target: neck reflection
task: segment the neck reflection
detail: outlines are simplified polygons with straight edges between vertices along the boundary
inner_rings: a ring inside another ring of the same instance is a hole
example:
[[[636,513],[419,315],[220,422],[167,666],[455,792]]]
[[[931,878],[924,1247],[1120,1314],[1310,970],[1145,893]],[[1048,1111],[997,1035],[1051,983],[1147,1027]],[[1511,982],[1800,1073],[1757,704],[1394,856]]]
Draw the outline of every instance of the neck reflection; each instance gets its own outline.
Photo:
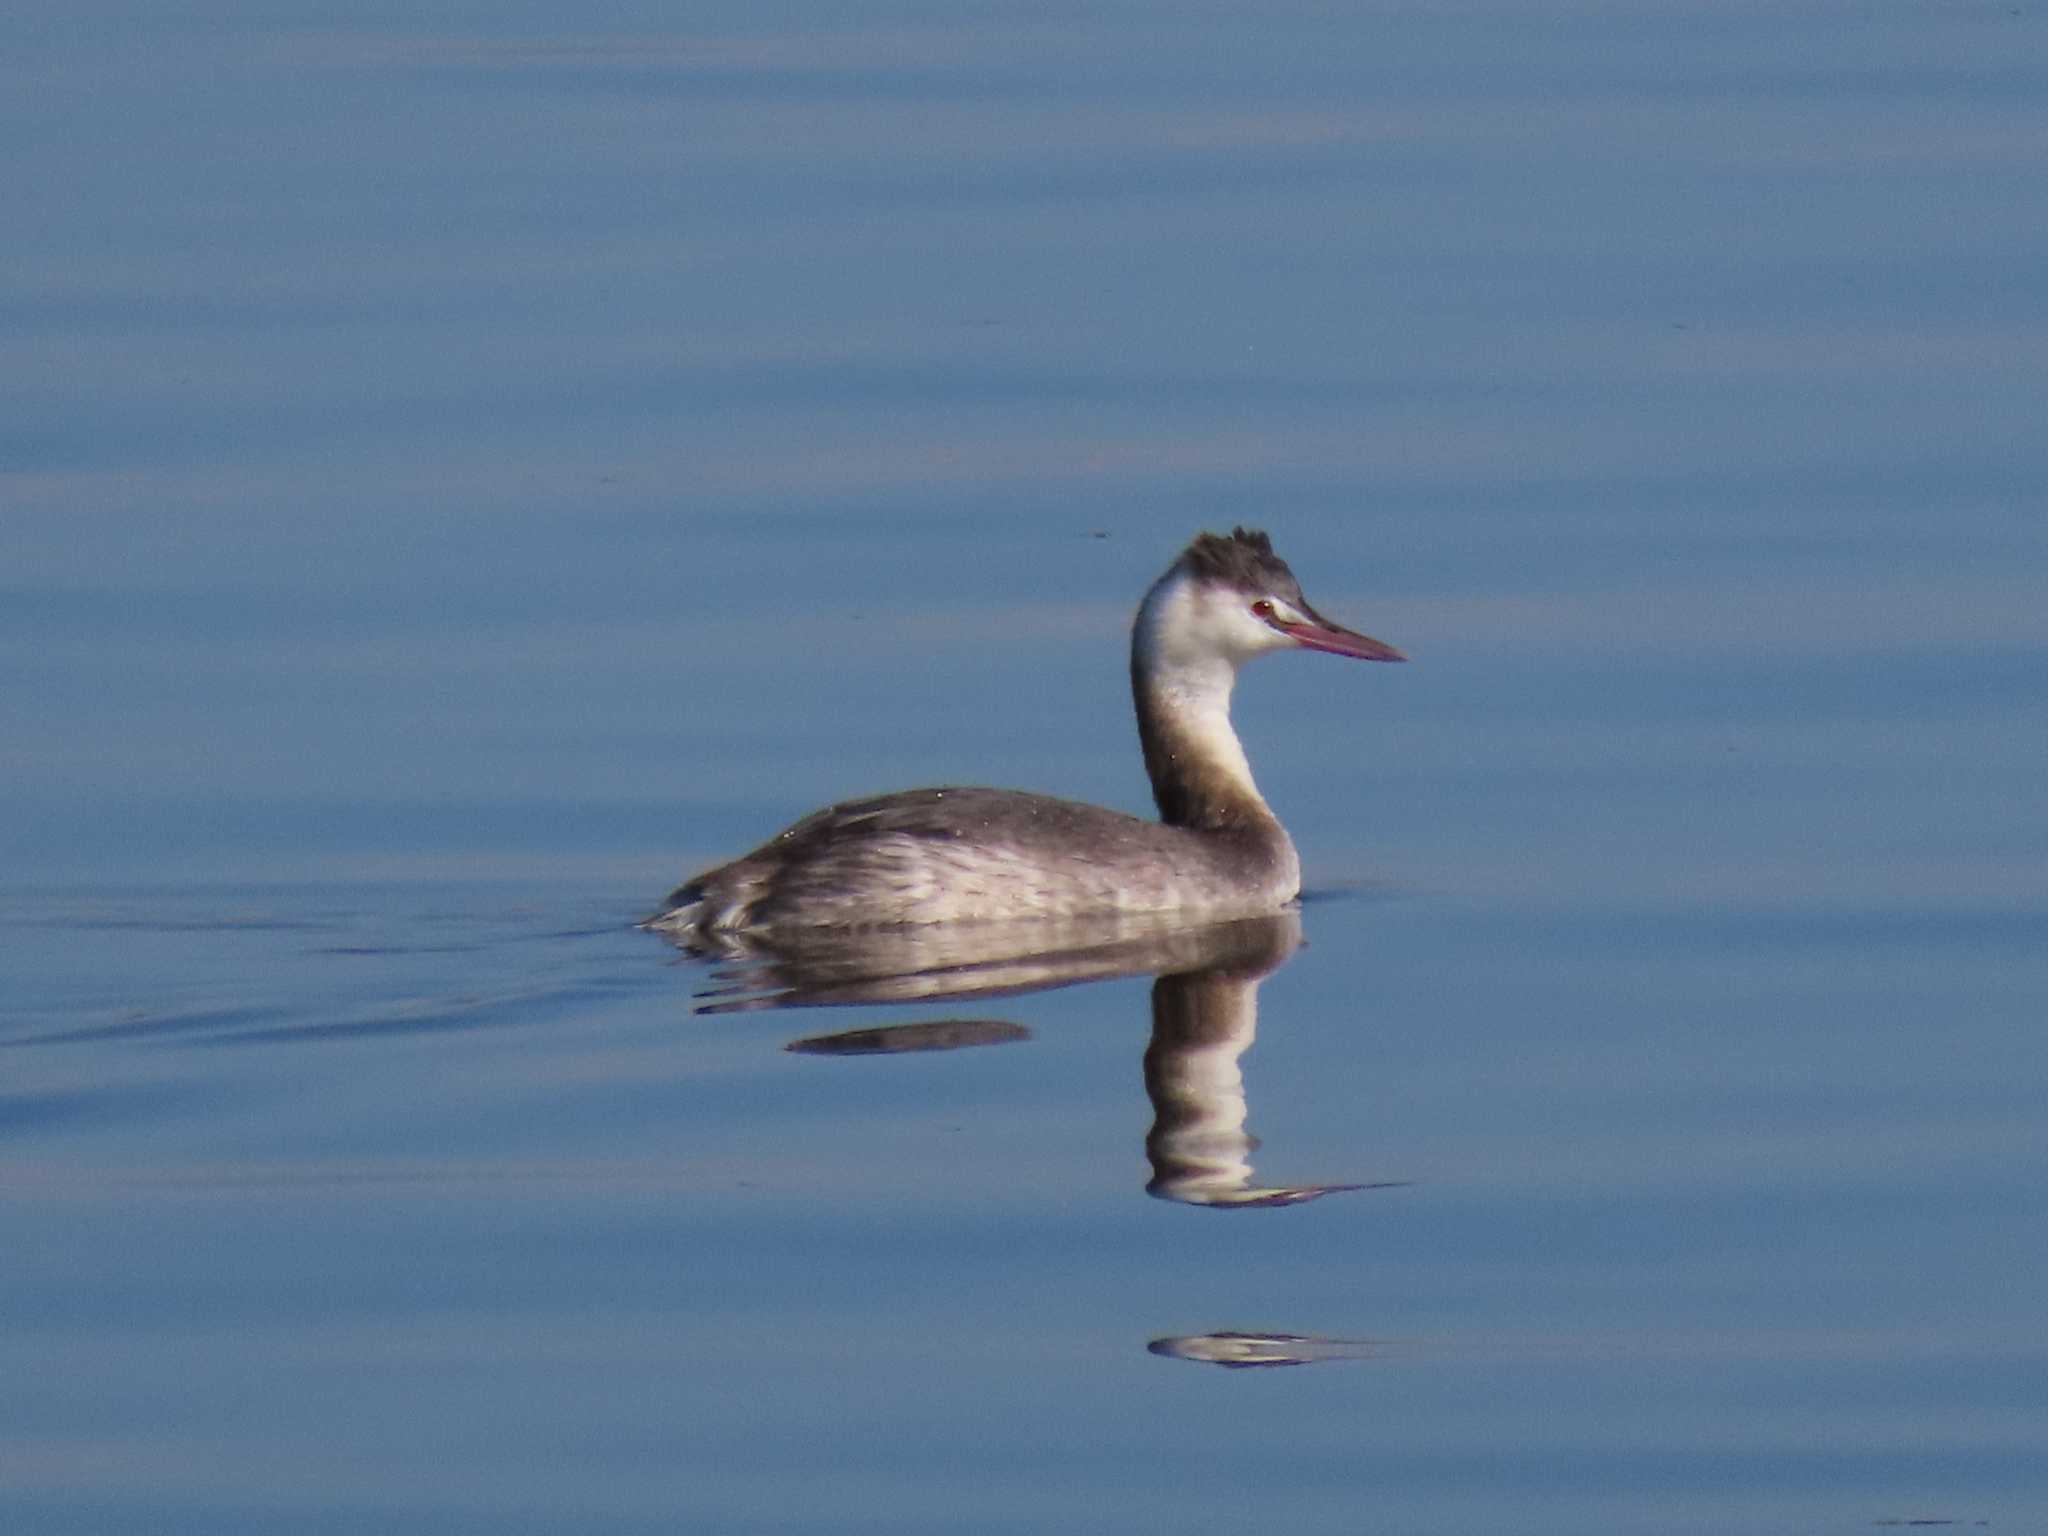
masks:
[[[1259,1143],[1248,1129],[1249,1113],[1241,1060],[1256,1038],[1259,984],[1288,960],[1301,941],[1298,918],[1290,912],[1288,925],[1245,937],[1265,939],[1262,949],[1249,945],[1200,969],[1159,975],[1151,991],[1152,1032],[1144,1057],[1145,1084],[1155,1119],[1145,1143],[1153,1174],[1146,1191],[1157,1198],[1212,1208],[1237,1209],[1295,1205],[1335,1192],[1367,1188],[1365,1184],[1258,1185],[1251,1158]]]
[[[1142,1066],[1154,1120],[1144,1142],[1152,1173],[1145,1190],[1156,1198],[1209,1209],[1254,1209],[1296,1205],[1339,1191],[1386,1187],[1386,1183],[1261,1184],[1257,1179],[1242,1058],[1257,1036],[1259,985],[1289,960],[1302,943],[1299,913],[1293,912],[1200,925],[1157,915],[767,936],[685,936],[677,941],[687,954],[713,962],[712,985],[697,996],[698,1010],[713,1013],[991,998],[1134,975],[1152,974],[1151,1031]],[[817,1055],[887,1055],[1017,1042],[1031,1037],[1023,1026],[999,1020],[961,1018],[864,1028],[794,1040],[787,1049]]]

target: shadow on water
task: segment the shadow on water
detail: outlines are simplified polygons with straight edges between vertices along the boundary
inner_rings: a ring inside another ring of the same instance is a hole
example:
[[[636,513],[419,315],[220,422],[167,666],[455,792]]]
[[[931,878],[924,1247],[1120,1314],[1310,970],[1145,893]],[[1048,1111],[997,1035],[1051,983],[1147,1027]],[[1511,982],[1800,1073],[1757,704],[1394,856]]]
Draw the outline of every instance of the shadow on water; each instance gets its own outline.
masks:
[[[1270,1209],[1300,1205],[1330,1194],[1399,1187],[1405,1180],[1263,1185],[1257,1181],[1242,1058],[1256,1040],[1259,986],[1304,943],[1298,911],[1199,925],[1152,916],[765,935],[682,935],[671,940],[687,955],[712,965],[711,984],[694,997],[697,1011],[718,1014],[865,1004],[987,999],[1117,978],[1152,974],[1150,1033],[1142,1073],[1154,1118],[1144,1141],[1151,1173],[1145,1192],[1160,1200],[1211,1210]],[[963,1018],[875,1027],[799,1038],[785,1049],[807,1055],[886,1056],[1029,1041],[1027,1027],[999,1019]],[[1226,1331],[1150,1342],[1151,1353],[1236,1367],[1368,1358],[1368,1342],[1291,1333]]]

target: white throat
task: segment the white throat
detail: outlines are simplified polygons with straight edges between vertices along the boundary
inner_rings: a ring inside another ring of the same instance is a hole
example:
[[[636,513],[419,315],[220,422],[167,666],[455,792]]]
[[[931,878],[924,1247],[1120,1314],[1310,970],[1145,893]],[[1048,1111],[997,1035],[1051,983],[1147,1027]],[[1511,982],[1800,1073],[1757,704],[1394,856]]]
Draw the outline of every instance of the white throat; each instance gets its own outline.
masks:
[[[1133,672],[1137,707],[1172,760],[1167,766],[1184,780],[1200,779],[1249,802],[1270,815],[1230,718],[1230,702],[1239,664],[1268,648],[1235,599],[1204,587],[1178,568],[1165,575],[1146,595],[1133,630]]]

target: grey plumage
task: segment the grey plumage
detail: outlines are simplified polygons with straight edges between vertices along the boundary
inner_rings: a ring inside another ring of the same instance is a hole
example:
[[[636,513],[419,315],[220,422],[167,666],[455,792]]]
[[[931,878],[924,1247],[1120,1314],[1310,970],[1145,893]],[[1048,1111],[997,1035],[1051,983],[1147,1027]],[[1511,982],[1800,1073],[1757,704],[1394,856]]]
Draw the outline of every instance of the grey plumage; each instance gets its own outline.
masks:
[[[1078,802],[1011,790],[967,787],[932,787],[838,804],[811,814],[748,855],[697,877],[674,891],[651,925],[717,928],[773,927],[793,922],[824,927],[1166,910],[1180,889],[1224,885],[1244,893],[1247,910],[1265,910],[1291,897],[1299,868],[1267,837],[1206,835]],[[1046,849],[1060,850],[1057,873],[1047,873]]]

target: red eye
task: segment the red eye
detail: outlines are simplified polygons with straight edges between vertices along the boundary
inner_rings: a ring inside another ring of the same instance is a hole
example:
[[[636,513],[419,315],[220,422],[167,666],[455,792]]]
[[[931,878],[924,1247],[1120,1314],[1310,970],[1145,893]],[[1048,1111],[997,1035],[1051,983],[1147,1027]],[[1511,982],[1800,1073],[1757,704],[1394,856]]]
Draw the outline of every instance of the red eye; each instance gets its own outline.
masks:
[[[1251,606],[1252,612],[1263,619],[1269,620],[1273,618],[1275,613],[1274,605],[1267,599],[1258,599]]]

